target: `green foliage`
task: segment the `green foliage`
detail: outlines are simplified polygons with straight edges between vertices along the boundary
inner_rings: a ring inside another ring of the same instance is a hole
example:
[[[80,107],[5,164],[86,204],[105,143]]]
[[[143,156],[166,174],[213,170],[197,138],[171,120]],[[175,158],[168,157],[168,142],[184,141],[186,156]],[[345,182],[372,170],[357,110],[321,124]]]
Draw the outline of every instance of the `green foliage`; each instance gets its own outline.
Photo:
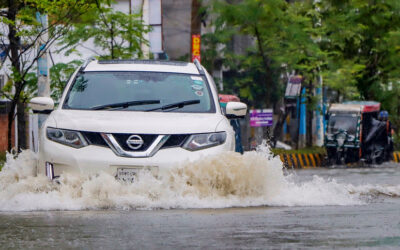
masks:
[[[326,153],[325,147],[320,147],[314,146],[316,147],[309,147],[301,149],[295,150],[288,150],[277,148],[272,148],[271,150],[275,155],[284,154],[320,154],[325,155]]]
[[[357,82],[356,77],[359,76],[364,68],[364,65],[356,64],[351,61],[342,60],[340,65],[334,65],[333,63],[329,64],[330,70],[326,70],[323,74],[324,83],[328,85],[332,89],[337,91],[344,99],[349,100],[359,100],[361,97],[357,87]]]
[[[282,96],[286,85],[286,78],[282,76],[295,71],[305,77],[306,81],[313,82],[319,74],[326,66],[327,53],[320,49],[318,39],[323,35],[323,30],[318,23],[320,17],[312,1],[303,1],[290,4],[283,0],[244,0],[237,4],[230,4],[222,1],[214,1],[213,11],[216,15],[213,24],[215,28],[215,32],[203,36],[203,49],[202,54],[204,63],[208,69],[222,65],[230,70],[224,79],[224,89],[228,92],[237,94],[252,106],[263,107],[270,107],[277,103]],[[251,39],[253,43],[244,51],[240,53],[232,50],[232,41],[244,36]]]
[[[292,73],[304,76],[304,86],[308,87],[306,97],[308,110],[314,110],[319,98],[314,96],[313,88],[320,84],[319,77],[323,78],[323,85],[337,91],[344,100],[374,100],[382,103],[382,108],[388,110],[395,128],[400,128],[400,67],[400,0],[377,0],[373,1],[355,0],[329,0],[319,1],[309,0],[295,1],[273,0],[244,0],[234,4],[224,0],[215,0],[212,10],[215,32],[203,36],[202,59],[208,69],[225,67],[231,70],[224,74],[224,90],[238,95],[251,106],[262,107],[272,107],[282,96],[287,81],[286,76]],[[231,44],[240,37],[250,38],[252,42],[245,51],[233,51]]]
[[[393,94],[384,94],[386,85],[398,81],[400,71],[397,66],[400,62],[400,2],[396,0],[378,0],[373,2],[357,0],[351,0],[339,1],[335,0],[317,1],[306,0],[289,3],[279,0],[244,0],[237,4],[231,4],[221,1],[215,1],[213,11],[216,16],[214,23],[216,27],[215,32],[203,36],[204,47],[203,56],[207,68],[212,68],[216,61],[237,72],[236,81],[227,82],[227,90],[232,90],[251,101],[265,98],[274,100],[274,94],[268,93],[267,87],[276,92],[281,89],[275,87],[280,84],[279,76],[284,72],[295,72],[304,76],[307,82],[316,82],[316,77],[321,74],[324,80],[324,84],[338,91],[346,99],[368,99],[380,101],[385,103],[386,97]],[[229,50],[231,41],[237,36],[246,36],[252,38],[254,42],[252,46],[239,57],[236,52]],[[262,81],[256,80],[260,73]],[[271,84],[264,84],[270,80]]]
[[[67,63],[58,63],[54,65],[50,68],[50,73],[51,81],[50,85],[52,91],[51,96],[54,100],[58,100],[61,98],[62,92],[68,81],[71,76],[75,71],[83,62],[80,60],[74,60]]]
[[[0,44],[9,44],[7,52],[7,57],[11,62],[9,72],[12,72],[9,76],[10,80],[4,88],[0,91],[1,96],[6,97],[13,102],[26,102],[35,92],[35,85],[37,84],[35,76],[35,70],[36,62],[49,47],[58,39],[69,31],[70,24],[80,19],[86,13],[93,9],[95,0],[60,0],[56,1],[48,0],[20,0],[10,1],[0,0],[0,6],[8,15],[4,14],[1,18],[2,23],[8,25],[8,29],[2,29],[0,32]],[[36,17],[37,13],[46,13],[49,20],[47,27]],[[45,32],[47,36],[47,41],[42,41],[41,37]],[[43,47],[40,51],[38,48],[39,44]]]
[[[399,70],[397,66],[400,62],[399,53],[400,40],[399,34],[400,28],[400,17],[398,14],[400,10],[400,5],[398,0],[378,0],[373,2],[356,0],[339,1],[329,0],[319,4],[326,34],[326,38],[322,44],[324,49],[330,53],[330,71],[325,82],[334,88],[344,90],[348,87],[356,87],[360,94],[360,98],[368,100],[372,100],[383,101],[381,94],[384,90],[384,86],[388,84],[391,77],[399,78]]]
[[[6,152],[0,152],[0,172],[2,168],[3,167],[6,160]]]
[[[325,72],[324,81],[329,87],[337,90],[346,99],[374,100],[382,103],[382,108],[388,110],[392,121],[395,128],[400,128],[400,99],[399,84],[400,72],[398,66],[400,62],[400,11],[400,2],[396,0],[386,0],[366,1],[354,0],[340,1],[330,0],[319,3],[326,35],[320,46],[329,53],[329,70]]]
[[[6,85],[0,92],[0,97],[5,97],[11,101],[10,106],[9,117],[13,117],[8,122],[8,127],[11,127],[14,117],[11,112],[13,112],[17,106],[17,110],[22,110],[18,105],[24,105],[34,93],[36,89],[36,78],[34,70],[37,62],[50,47],[56,41],[70,30],[71,24],[80,20],[95,7],[99,0],[16,0],[12,1],[0,0],[1,17],[1,22],[8,26],[0,31],[0,45],[7,45],[5,53],[10,63],[0,65],[1,68],[5,65],[10,68],[5,72],[11,72],[9,76],[9,81]],[[27,144],[25,136],[21,135],[17,138],[19,147],[26,147]],[[25,122],[18,122],[18,131],[25,131]],[[11,150],[11,129],[8,132],[8,150]],[[25,120],[23,112],[17,112],[18,119]],[[40,16],[39,13],[48,15],[48,22],[44,20],[44,16]]]
[[[141,46],[148,43],[144,37],[144,35],[150,31],[150,27],[145,25],[141,17],[141,13],[127,14],[119,11],[115,11],[110,5],[104,4],[99,4],[89,14],[84,16],[79,22],[74,24],[74,28],[64,36],[62,38],[63,49],[68,48],[67,54],[74,52],[76,52],[76,47],[81,45],[81,43],[90,40],[100,49],[92,49],[92,52],[96,53],[100,59],[127,59],[136,57],[143,58],[143,53]]]

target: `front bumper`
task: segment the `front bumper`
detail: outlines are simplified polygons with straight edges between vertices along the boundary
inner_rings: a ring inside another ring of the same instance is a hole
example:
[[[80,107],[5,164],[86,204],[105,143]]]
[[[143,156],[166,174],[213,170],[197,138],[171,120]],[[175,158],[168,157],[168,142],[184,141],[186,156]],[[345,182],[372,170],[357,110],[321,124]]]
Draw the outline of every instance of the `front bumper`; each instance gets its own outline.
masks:
[[[92,145],[77,149],[43,138],[40,149],[37,167],[37,174],[46,174],[46,162],[53,164],[54,176],[59,176],[65,173],[80,174],[95,174],[101,172],[106,172],[112,175],[116,174],[118,168],[145,168],[147,167],[156,168],[161,171],[171,168],[183,163],[198,160],[205,156],[214,155],[222,152],[234,150],[234,141],[228,136],[225,143],[221,145],[197,151],[189,151],[179,147],[161,149],[151,157],[142,158],[118,157],[109,147],[96,146]]]

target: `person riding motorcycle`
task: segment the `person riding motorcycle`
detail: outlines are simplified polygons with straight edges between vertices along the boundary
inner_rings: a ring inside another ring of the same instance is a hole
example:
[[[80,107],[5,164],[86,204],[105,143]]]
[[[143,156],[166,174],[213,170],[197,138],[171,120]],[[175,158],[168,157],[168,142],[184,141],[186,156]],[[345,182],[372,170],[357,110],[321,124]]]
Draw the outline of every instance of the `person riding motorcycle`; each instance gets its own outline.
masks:
[[[380,112],[378,116],[379,121],[384,122],[386,127],[386,133],[387,143],[386,150],[387,160],[392,160],[393,152],[394,151],[392,133],[392,127],[391,123],[389,119],[389,115],[387,111],[385,110],[384,110]]]

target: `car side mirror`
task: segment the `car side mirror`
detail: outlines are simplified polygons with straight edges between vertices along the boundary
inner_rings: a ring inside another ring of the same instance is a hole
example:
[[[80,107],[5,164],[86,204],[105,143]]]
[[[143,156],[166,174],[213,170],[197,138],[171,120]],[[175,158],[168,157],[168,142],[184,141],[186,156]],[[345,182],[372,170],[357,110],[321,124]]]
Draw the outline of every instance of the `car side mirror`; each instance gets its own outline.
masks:
[[[226,105],[226,115],[229,119],[242,118],[246,116],[247,110],[247,106],[245,103],[239,102],[228,102]]]
[[[33,111],[33,113],[48,114],[52,112],[54,108],[54,101],[49,97],[36,97],[32,98],[29,104]]]

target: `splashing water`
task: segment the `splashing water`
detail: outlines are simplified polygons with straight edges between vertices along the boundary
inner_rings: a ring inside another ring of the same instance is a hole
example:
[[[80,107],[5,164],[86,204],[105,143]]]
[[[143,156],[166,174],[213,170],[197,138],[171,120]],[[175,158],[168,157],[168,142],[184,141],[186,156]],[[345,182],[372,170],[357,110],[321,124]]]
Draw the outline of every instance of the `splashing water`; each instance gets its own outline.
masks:
[[[34,172],[35,156],[31,151],[24,151],[15,159],[9,154],[6,163],[0,174],[0,211],[64,210],[103,209],[206,208],[213,208],[259,206],[308,206],[331,205],[361,205],[366,203],[362,196],[370,192],[376,192],[391,196],[400,196],[400,186],[385,187],[377,186],[354,186],[350,184],[342,184],[316,176],[311,181],[295,183],[293,175],[284,175],[282,163],[278,157],[273,157],[266,146],[260,146],[257,151],[247,152],[243,155],[232,152],[227,152],[217,156],[213,156],[196,162],[182,164],[167,171],[157,178],[147,172],[139,173],[136,183],[123,183],[118,181],[111,175],[103,173],[93,176],[80,176],[67,174],[60,177],[59,183],[50,182],[45,176],[35,176]]]

